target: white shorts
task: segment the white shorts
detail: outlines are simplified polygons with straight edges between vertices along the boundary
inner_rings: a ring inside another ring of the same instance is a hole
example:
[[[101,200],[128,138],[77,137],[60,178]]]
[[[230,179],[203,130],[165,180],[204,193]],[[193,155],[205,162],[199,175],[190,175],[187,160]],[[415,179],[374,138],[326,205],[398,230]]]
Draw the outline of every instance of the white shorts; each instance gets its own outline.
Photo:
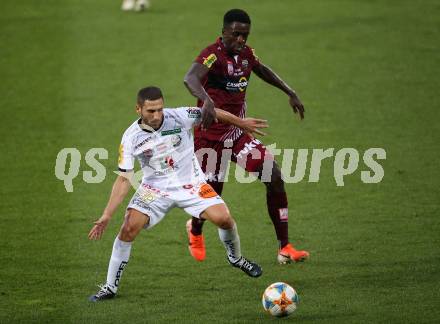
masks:
[[[161,221],[170,210],[175,207],[182,208],[185,212],[194,217],[198,218],[208,207],[219,204],[224,204],[223,200],[214,190],[211,186],[206,183],[201,183],[197,185],[187,185],[180,187],[170,189],[165,191],[152,187],[151,185],[142,183],[133,196],[126,209],[134,209],[149,216],[149,223],[144,227],[149,229]]]

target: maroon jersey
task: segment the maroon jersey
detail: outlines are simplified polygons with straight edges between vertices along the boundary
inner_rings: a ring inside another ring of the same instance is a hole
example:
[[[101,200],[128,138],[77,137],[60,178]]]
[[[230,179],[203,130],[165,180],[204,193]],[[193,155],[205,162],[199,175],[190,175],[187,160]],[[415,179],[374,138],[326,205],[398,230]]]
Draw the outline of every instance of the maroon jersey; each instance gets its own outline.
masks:
[[[260,64],[252,49],[245,45],[238,55],[229,54],[223,44],[220,37],[217,41],[201,51],[195,62],[202,64],[209,68],[209,71],[202,82],[204,89],[212,99],[216,107],[227,111],[243,119],[246,113],[246,106],[245,97],[247,88],[252,70],[256,66]],[[234,126],[221,123],[215,123],[207,131],[201,132],[200,126],[195,128],[195,137],[202,137],[212,140],[223,141],[227,139],[235,140],[241,135],[242,131]],[[204,103],[199,100],[197,104],[200,108]]]

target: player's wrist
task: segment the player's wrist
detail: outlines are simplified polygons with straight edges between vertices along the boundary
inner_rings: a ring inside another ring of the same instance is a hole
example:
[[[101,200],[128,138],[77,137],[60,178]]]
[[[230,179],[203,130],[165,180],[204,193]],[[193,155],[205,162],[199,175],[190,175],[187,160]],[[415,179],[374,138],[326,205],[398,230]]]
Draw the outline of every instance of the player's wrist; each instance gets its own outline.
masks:
[[[247,131],[247,128],[246,119],[237,118],[236,120],[235,118],[235,126],[240,128],[244,131]]]
[[[203,100],[204,105],[208,104],[214,106],[214,102],[210,96],[204,91],[203,92],[199,98],[202,102]]]
[[[101,219],[103,219],[110,220],[112,216],[112,213],[108,212],[110,211],[104,210],[104,212],[102,214]]]
[[[286,92],[289,97],[297,97],[297,96],[296,92],[292,89],[288,89]]]
[[[205,108],[210,108],[208,109],[214,110],[215,106],[213,100],[209,97],[208,97],[204,100]]]

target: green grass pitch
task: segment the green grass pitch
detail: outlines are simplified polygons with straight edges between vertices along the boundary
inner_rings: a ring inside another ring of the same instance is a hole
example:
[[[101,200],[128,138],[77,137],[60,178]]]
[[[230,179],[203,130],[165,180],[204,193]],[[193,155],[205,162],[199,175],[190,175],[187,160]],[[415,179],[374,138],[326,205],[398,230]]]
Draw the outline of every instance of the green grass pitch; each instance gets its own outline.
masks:
[[[302,300],[296,313],[283,321],[301,323],[436,323],[440,322],[440,208],[439,146],[440,4],[436,1],[351,1],[347,0],[201,1],[153,0],[151,10],[142,14],[121,12],[119,0],[21,0],[3,0],[0,7],[1,200],[0,205],[0,322],[135,323],[260,323],[277,321],[263,312],[260,299],[265,287],[275,281],[286,281],[296,288]],[[362,153],[371,146],[385,148],[388,158],[380,161],[386,175],[379,184],[363,184],[360,171],[367,170],[361,159],[357,171],[345,178],[345,186],[337,187],[333,175],[333,158],[323,161],[319,183],[308,183],[310,159],[304,181],[287,185],[290,207],[290,235],[292,242],[312,253],[307,263],[281,266],[276,263],[277,242],[266,210],[262,183],[240,184],[233,182],[226,184],[224,197],[237,221],[245,255],[260,262],[265,273],[255,281],[228,265],[214,226],[206,225],[207,261],[197,264],[187,252],[184,211],[175,210],[152,231],[141,233],[134,245],[130,262],[124,274],[118,298],[101,304],[90,304],[87,299],[104,280],[113,239],[121,223],[123,208],[115,215],[101,242],[88,242],[87,233],[105,205],[112,184],[121,134],[134,118],[135,93],[140,87],[153,84],[163,87],[167,106],[192,105],[196,102],[183,86],[182,78],[195,56],[221,33],[221,17],[226,10],[238,6],[249,11],[254,24],[248,42],[260,57],[298,91],[306,107],[305,121],[299,122],[290,110],[286,96],[253,76],[248,89],[248,115],[268,119],[271,126],[263,142],[282,148],[304,149],[353,147]],[[74,191],[68,194],[54,174],[56,153],[65,148],[75,147],[83,154],[79,176],[73,180]],[[90,169],[83,160],[87,151],[95,146],[107,149],[110,157],[102,162],[108,171],[104,183],[85,184],[81,173]]]

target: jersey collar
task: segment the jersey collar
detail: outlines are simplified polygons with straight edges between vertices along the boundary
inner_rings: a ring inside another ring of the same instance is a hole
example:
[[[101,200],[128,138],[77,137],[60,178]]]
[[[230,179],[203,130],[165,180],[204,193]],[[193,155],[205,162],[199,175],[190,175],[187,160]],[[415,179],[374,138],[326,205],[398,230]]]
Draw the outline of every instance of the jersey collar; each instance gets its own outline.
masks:
[[[161,131],[163,127],[165,119],[165,116],[163,116],[162,122],[158,129],[156,130],[151,131],[142,127],[142,120],[140,117],[137,121],[137,122],[139,129],[145,132],[150,133],[156,133]]]

